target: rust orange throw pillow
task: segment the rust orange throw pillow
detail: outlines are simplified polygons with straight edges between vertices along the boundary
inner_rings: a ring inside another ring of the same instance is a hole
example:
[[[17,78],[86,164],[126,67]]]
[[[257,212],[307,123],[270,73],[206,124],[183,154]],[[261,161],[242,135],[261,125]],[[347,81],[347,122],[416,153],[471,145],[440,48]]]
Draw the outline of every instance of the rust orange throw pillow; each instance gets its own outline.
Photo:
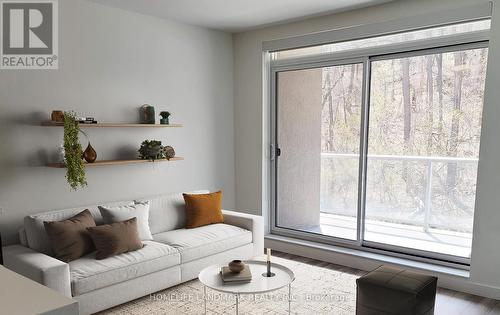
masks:
[[[186,228],[193,228],[216,223],[223,223],[223,217],[221,208],[222,196],[222,191],[206,194],[183,194],[186,206]]]

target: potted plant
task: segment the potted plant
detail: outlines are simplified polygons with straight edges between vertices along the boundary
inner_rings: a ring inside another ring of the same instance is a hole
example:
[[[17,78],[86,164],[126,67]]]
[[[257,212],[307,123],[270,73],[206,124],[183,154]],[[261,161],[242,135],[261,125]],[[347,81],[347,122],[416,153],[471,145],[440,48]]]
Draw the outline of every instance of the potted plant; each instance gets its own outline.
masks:
[[[154,160],[159,159],[165,159],[166,157],[165,150],[163,146],[161,141],[155,140],[144,140],[141,145],[140,150],[139,148],[140,158],[142,159],[146,159],[154,161]]]
[[[169,123],[169,116],[171,115],[170,112],[166,111],[162,111],[161,113],[160,111],[160,115],[162,118],[160,120],[160,124],[164,124],[168,125]]]
[[[66,174],[66,178],[71,188],[75,190],[79,187],[83,187],[87,185],[84,162],[82,158],[83,150],[78,138],[80,130],[79,125],[76,119],[76,114],[73,112],[64,112],[64,157],[67,171]]]

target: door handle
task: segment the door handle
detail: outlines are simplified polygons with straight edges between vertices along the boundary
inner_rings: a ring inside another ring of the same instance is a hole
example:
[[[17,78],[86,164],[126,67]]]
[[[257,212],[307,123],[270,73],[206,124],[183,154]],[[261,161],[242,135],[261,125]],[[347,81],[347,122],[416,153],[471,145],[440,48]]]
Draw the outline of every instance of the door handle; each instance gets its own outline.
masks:
[[[270,156],[272,162],[274,160],[281,155],[281,149],[277,147],[273,144],[271,144],[270,149]]]

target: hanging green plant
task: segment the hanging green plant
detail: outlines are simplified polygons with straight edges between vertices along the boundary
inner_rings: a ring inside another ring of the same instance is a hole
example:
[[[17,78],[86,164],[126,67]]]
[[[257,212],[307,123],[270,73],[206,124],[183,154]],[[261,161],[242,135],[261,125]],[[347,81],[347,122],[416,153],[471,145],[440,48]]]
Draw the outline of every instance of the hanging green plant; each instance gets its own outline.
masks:
[[[80,131],[78,123],[76,120],[76,114],[73,112],[64,112],[64,141],[65,161],[67,170],[66,174],[66,178],[71,188],[75,191],[79,186],[83,187],[87,185],[84,162],[82,158],[83,152],[78,136]]]

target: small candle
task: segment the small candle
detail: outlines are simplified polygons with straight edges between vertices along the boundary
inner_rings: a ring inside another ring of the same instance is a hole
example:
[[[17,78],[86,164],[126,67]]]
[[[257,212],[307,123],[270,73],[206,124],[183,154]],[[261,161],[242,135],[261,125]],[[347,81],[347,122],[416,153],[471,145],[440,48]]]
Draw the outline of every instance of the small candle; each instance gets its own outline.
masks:
[[[267,248],[267,261],[270,261],[271,259],[271,249],[269,248]]]

